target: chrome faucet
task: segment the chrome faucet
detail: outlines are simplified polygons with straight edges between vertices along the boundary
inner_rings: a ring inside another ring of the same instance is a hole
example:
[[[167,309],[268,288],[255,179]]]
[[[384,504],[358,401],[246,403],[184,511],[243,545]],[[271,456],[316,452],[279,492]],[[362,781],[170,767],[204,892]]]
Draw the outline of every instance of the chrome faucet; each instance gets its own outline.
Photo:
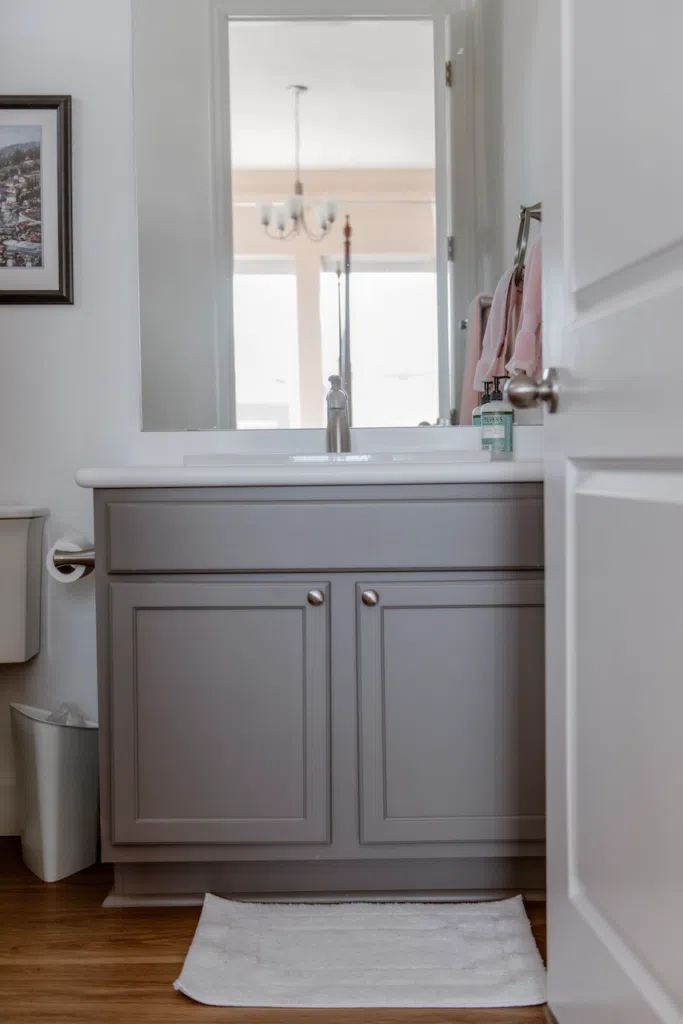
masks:
[[[343,390],[341,377],[333,375],[329,377],[330,389],[327,395],[327,431],[326,444],[328,453],[347,453],[351,451],[351,442],[348,409],[348,394]]]

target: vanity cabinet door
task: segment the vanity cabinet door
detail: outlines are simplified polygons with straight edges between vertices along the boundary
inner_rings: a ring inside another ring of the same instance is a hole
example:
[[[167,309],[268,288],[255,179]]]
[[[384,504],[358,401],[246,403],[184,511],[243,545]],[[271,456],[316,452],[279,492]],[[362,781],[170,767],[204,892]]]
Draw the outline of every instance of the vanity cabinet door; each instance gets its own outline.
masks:
[[[111,723],[114,843],[270,843],[329,842],[329,586],[326,582],[297,580],[290,582],[164,582],[114,583],[109,586],[111,625]]]
[[[363,582],[357,584],[359,659],[361,814],[361,843],[479,841],[483,842],[541,840],[544,836],[544,722],[543,581],[506,580],[495,582]]]

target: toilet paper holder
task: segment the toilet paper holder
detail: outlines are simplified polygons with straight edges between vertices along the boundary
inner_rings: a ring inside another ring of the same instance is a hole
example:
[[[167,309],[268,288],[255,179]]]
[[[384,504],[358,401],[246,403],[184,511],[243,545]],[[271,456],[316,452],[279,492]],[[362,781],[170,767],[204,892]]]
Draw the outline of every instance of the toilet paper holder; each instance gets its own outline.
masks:
[[[55,550],[53,553],[53,561],[55,568],[65,575],[73,571],[75,567],[80,566],[85,567],[84,577],[88,575],[94,570],[95,564],[95,548],[90,548],[77,551],[69,551]]]

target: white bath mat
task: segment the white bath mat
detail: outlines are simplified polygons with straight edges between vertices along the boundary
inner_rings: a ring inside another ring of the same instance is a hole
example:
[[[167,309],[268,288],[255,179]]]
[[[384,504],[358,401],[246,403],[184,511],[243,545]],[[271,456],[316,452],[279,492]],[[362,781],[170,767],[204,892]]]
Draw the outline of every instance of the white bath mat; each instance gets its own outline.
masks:
[[[535,1005],[545,1002],[545,970],[533,938],[521,897],[503,901],[472,904],[380,904],[360,903],[328,905],[244,903],[207,895],[194,939],[175,988],[202,1004],[220,1006],[307,1007],[499,1007]]]

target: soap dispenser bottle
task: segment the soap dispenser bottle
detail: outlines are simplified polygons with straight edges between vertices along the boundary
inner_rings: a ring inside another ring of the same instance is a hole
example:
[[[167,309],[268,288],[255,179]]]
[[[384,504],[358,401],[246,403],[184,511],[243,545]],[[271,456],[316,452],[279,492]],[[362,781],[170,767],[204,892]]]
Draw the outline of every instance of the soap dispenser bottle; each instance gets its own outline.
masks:
[[[473,410],[472,417],[472,426],[481,427],[481,415],[483,406],[491,401],[490,391],[490,382],[484,382],[485,393],[481,399],[480,405]]]
[[[504,397],[500,387],[500,382],[506,378],[496,377],[494,381],[494,391],[488,404],[482,408],[481,415],[482,448],[487,448],[493,453],[511,453],[513,449],[513,407]]]

